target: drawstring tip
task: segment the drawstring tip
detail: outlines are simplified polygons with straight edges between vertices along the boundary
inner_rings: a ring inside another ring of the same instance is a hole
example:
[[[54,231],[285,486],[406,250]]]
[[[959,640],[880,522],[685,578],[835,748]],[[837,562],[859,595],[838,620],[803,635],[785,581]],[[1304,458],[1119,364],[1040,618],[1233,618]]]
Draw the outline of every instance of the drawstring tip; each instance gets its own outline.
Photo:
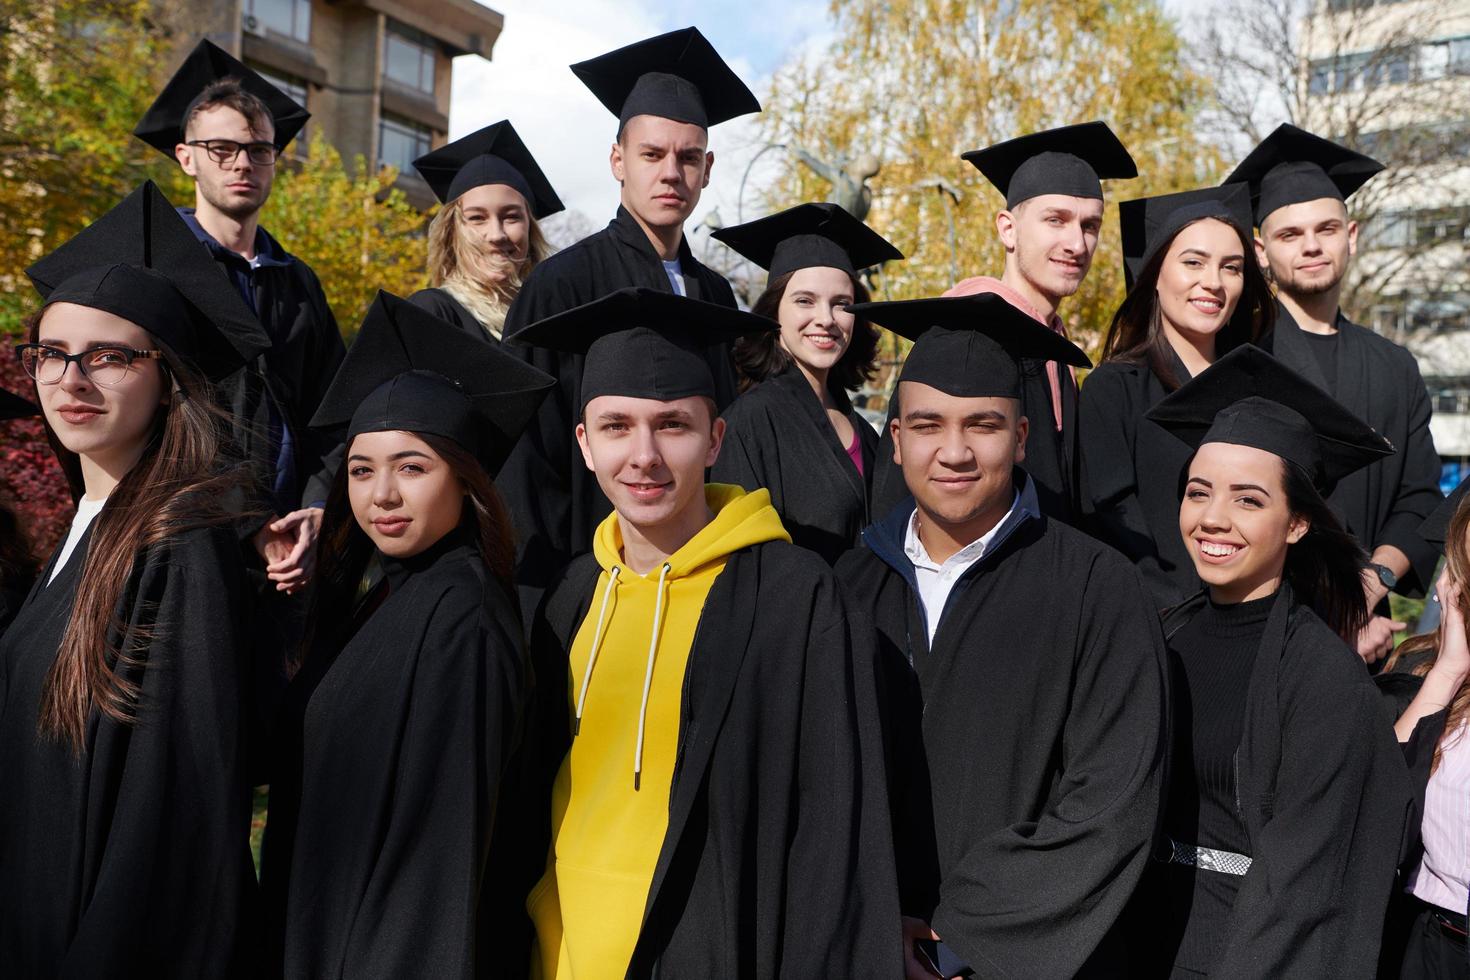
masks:
[[[573,731],[572,733],[574,738],[578,736],[580,731],[580,716],[574,718],[573,727]]]
[[[635,770],[634,775],[634,790],[639,792],[641,783],[641,774],[639,770]]]

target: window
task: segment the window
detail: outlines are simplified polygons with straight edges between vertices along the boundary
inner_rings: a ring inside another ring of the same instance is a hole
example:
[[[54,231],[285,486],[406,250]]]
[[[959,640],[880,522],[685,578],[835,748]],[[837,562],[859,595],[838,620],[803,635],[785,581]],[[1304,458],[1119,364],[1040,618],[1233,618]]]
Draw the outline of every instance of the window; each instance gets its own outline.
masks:
[[[413,160],[429,152],[432,148],[432,132],[427,126],[393,116],[385,115],[380,118],[378,162],[380,167],[392,166],[402,173],[412,173],[411,165]]]
[[[1470,74],[1470,36],[1407,46],[1401,48],[1343,55],[1312,61],[1308,68],[1308,85],[1310,94],[1319,95],[1361,90],[1420,81],[1431,81],[1453,75]]]
[[[383,70],[386,77],[409,88],[426,93],[434,93],[435,59],[436,47],[432,39],[403,25],[390,22],[385,36]]]
[[[303,43],[308,43],[310,39],[310,21],[311,5],[310,0],[244,0],[243,9],[244,16],[254,20],[256,29],[261,32],[270,31]]]

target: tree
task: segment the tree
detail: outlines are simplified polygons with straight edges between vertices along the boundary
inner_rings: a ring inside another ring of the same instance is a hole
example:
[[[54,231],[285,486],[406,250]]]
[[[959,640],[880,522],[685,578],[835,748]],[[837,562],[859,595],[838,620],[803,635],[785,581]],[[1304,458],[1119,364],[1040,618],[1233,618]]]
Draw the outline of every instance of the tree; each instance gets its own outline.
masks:
[[[936,295],[964,276],[999,273],[1004,259],[992,220],[1004,201],[977,170],[959,158],[962,152],[1040,129],[1101,118],[1114,128],[1137,160],[1142,180],[1114,182],[1104,190],[1116,200],[1198,186],[1217,177],[1220,161],[1214,149],[1196,140],[1193,124],[1209,90],[1205,80],[1185,65],[1183,44],[1172,21],[1153,0],[853,0],[831,4],[837,34],[829,49],[777,71],[762,120],[765,139],[833,161],[878,154],[883,168],[872,180],[873,204],[867,221],[896,244],[909,258],[886,265],[875,281],[876,293],[889,299]],[[1115,206],[1109,205],[1102,240],[1084,288],[1062,307],[1076,338],[1094,349],[1123,292]],[[794,158],[788,160],[765,196],[769,210],[827,197],[830,187]]]

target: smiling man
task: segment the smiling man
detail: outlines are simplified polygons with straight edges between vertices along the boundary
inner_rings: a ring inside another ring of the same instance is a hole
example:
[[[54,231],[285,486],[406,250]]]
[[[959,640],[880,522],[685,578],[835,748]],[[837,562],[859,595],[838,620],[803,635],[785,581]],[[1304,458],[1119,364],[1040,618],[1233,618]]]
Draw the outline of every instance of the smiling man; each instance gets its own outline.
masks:
[[[851,311],[916,341],[899,377],[902,414],[891,423],[895,457],[913,499],[864,532],[864,548],[848,553],[837,567],[861,609],[871,612],[878,633],[889,784],[909,977],[1129,975],[1115,926],[1147,860],[1160,802],[1164,724],[1164,652],[1157,618],[1137,572],[1122,556],[1040,511],[1035,480],[1022,469],[1032,426],[1022,411],[1023,357],[1086,367],[1081,350],[999,296],[988,295],[855,305]]]
[[[997,236],[1006,253],[1001,277],[979,276],[960,281],[945,296],[994,293],[1064,338],[1067,332],[1058,312],[1061,303],[1079,290],[1088,273],[1100,237],[1104,208],[1101,180],[1137,177],[1136,165],[1121,142],[1104,122],[1095,121],[1030,134],[963,154],[1005,196],[1005,207],[994,216]],[[1040,508],[1046,516],[1072,524],[1077,508],[1079,451],[1077,418],[1078,388],[1071,369],[1054,361],[1026,361],[1022,384],[1022,410],[1031,422],[1025,469],[1035,482]],[[902,474],[890,464],[891,449],[881,447],[874,482],[874,514],[885,514],[906,495]]]
[[[682,228],[709,182],[715,157],[708,147],[708,127],[761,108],[757,100],[696,28],[688,28],[648,39],[572,66],[572,70],[619,120],[609,159],[611,174],[621,187],[617,215],[607,227],[550,257],[532,272],[508,313],[504,331],[514,350],[529,339],[516,336],[526,325],[592,301],[622,287],[645,287],[735,308],[736,304],[729,282],[694,259]],[[576,422],[583,371],[582,356],[520,347],[524,357],[559,379],[558,391],[543,404],[541,413],[502,472],[499,483],[517,523],[520,546],[518,577],[528,615],[552,574],[591,542],[593,529],[609,512],[608,500],[582,465],[571,435]],[[705,353],[715,382],[714,397],[721,410],[733,400],[737,390],[727,344],[711,344]]]
[[[1358,654],[1371,664],[1392,652],[1395,633],[1406,627],[1389,619],[1386,598],[1390,590],[1414,597],[1425,593],[1438,558],[1437,549],[1420,538],[1417,528],[1439,505],[1439,461],[1430,431],[1431,404],[1415,358],[1408,350],[1347,319],[1339,305],[1347,269],[1357,248],[1358,224],[1350,218],[1345,200],[1384,167],[1375,160],[1290,125],[1282,123],[1225,180],[1250,185],[1258,228],[1257,253],[1277,286],[1278,310],[1270,350],[1279,360],[1327,392],[1391,442],[1398,452],[1351,474],[1338,483],[1329,500],[1372,558],[1364,589],[1369,608],[1378,610],[1357,640]]]
[[[527,328],[534,343],[586,354],[575,436],[583,462],[615,509],[595,530],[591,554],[575,559],[553,587],[532,632],[538,700],[527,744],[529,783],[514,821],[518,846],[529,858],[546,857],[527,903],[535,927],[537,975],[545,978],[702,977],[893,977],[899,969],[898,918],[870,637],[850,629],[851,614],[832,573],[817,556],[792,545],[766,491],[705,483],[705,470],[718,458],[725,429],[715,410],[715,383],[703,352],[710,342],[775,328],[765,318],[649,289],[627,289]]]

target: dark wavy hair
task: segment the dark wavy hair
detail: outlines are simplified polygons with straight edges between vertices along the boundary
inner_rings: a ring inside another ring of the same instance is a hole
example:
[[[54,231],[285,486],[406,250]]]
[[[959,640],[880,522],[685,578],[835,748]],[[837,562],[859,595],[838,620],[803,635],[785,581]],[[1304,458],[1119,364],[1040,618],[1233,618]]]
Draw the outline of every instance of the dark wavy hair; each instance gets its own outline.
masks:
[[[1283,481],[1287,503],[1293,514],[1308,522],[1310,527],[1306,535],[1287,549],[1284,574],[1299,600],[1313,609],[1329,627],[1351,645],[1372,616],[1363,593],[1362,574],[1370,559],[1355,537],[1346,530],[1306,472],[1296,465],[1283,460]]]
[[[1186,229],[1201,221],[1218,219],[1201,218],[1184,226],[1169,241],[1158,248],[1141,271],[1113,317],[1103,344],[1102,359],[1146,364],[1169,392],[1177,389],[1181,383],[1170,366],[1171,347],[1165,333],[1156,290],[1160,271],[1174,240]],[[1221,330],[1216,341],[1216,357],[1244,343],[1255,343],[1272,329],[1275,316],[1275,301],[1267,281],[1255,257],[1254,245],[1248,234],[1231,224],[1240,241],[1244,256],[1244,289],[1230,320]]]
[[[828,388],[834,395],[846,399],[846,392],[856,390],[871,378],[876,369],[879,339],[877,328],[859,318],[855,323],[851,340],[839,361],[832,367],[828,375]],[[780,345],[778,331],[736,339],[732,347],[733,358],[740,375],[741,391],[747,390],[791,364],[793,359]],[[779,323],[779,306],[795,270],[770,281],[752,308],[752,312]],[[864,284],[855,276],[851,276],[854,303],[869,302],[870,295]]]
[[[345,643],[364,576],[376,548],[353,514],[348,493],[348,463],[344,460],[337,470],[326,500],[318,556],[318,582],[311,599],[302,646],[288,667],[293,674],[306,657],[321,649]],[[434,434],[415,432],[446,463],[467,491],[459,526],[478,544],[480,557],[493,578],[514,601],[513,569],[516,543],[509,513],[492,479],[477,458],[454,441]]]

